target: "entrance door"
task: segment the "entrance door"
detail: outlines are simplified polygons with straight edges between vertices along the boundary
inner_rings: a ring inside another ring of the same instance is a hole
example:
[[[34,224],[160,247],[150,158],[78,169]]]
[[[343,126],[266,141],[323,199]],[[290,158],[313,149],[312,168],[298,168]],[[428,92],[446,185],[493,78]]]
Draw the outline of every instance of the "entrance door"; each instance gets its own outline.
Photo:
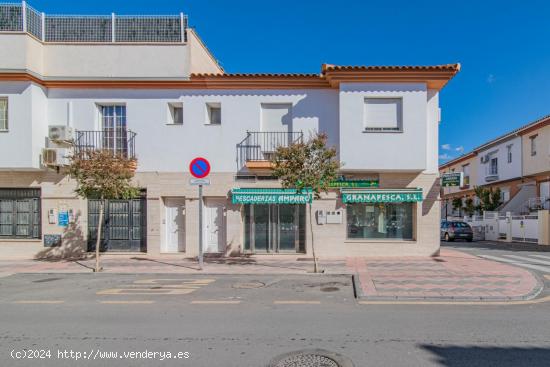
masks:
[[[185,252],[185,202],[183,198],[165,198],[165,240],[162,252]]]
[[[256,253],[279,252],[303,252],[305,249],[305,235],[304,231],[305,221],[305,205],[282,205],[249,205],[245,206],[245,249]]]
[[[204,220],[205,226],[205,245],[204,252],[216,253],[225,251],[225,222],[224,213],[225,199],[215,199],[209,198],[205,200],[205,216]]]

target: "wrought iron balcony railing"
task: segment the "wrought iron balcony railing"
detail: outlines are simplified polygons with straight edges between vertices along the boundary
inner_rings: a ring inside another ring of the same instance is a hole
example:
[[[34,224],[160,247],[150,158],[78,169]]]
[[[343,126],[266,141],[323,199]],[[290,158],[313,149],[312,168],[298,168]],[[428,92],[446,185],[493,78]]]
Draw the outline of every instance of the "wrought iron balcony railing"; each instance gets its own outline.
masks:
[[[135,141],[136,133],[123,128],[117,128],[113,129],[108,129],[97,131],[76,131],[75,136],[75,154],[80,155],[90,151],[103,150],[109,151],[117,155],[127,158],[135,159]]]
[[[237,146],[237,152],[239,167],[245,166],[246,162],[263,161],[270,161],[278,147],[286,147],[299,142],[303,142],[303,132],[253,132],[247,131],[247,135]]]

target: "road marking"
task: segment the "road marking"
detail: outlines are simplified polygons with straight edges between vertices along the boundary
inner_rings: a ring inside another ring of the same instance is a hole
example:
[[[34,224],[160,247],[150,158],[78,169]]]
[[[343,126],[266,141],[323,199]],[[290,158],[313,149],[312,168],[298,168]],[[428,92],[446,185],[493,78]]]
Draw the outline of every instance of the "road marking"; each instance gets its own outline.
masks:
[[[521,301],[463,301],[465,302],[457,301],[358,301],[358,304],[363,305],[461,305],[484,306],[507,305],[524,305],[545,303],[550,301],[550,295],[542,298],[530,300]]]
[[[516,255],[504,255],[504,256],[530,262],[537,264],[544,265],[550,265],[550,261],[546,261],[535,259],[530,258]]]
[[[114,288],[101,290],[95,293],[98,295],[179,295],[191,293],[203,286],[205,286],[215,281],[215,279],[198,279],[156,278],[151,279],[143,279],[134,281],[133,284],[124,285],[125,288]],[[148,284],[151,288],[145,288]]]
[[[217,300],[219,301],[213,300],[196,300],[189,302],[192,304],[240,304],[241,302],[242,301],[234,300],[225,300],[227,301],[221,300]]]
[[[21,300],[19,301],[15,301],[12,303],[21,304],[61,304],[65,302],[64,300]]]
[[[319,304],[322,302],[318,301],[310,301],[292,300],[278,300],[274,301],[274,304]]]
[[[541,258],[550,260],[550,256],[546,255],[532,254],[530,256]]]
[[[507,263],[512,264],[519,266],[528,268],[541,271],[546,273],[550,273],[550,268],[542,266],[530,264],[527,264],[513,260],[498,257],[489,255],[478,255],[479,257],[495,261]]]
[[[127,301],[118,301],[112,300],[114,301],[100,301],[100,303],[105,304],[152,304],[156,302],[154,301],[149,300],[145,300],[137,301],[139,300]]]
[[[100,291],[96,292],[97,295],[179,295],[192,293],[196,289],[179,289],[167,288],[163,289],[137,288],[117,288],[113,289],[107,289]]]

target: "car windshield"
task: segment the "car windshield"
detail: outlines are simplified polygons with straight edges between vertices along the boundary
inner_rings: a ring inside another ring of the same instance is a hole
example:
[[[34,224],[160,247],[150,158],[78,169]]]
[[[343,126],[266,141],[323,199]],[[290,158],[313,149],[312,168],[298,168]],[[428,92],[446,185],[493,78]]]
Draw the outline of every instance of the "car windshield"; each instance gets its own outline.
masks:
[[[464,228],[468,227],[468,224],[467,224],[463,222],[453,222],[452,225],[453,227]]]

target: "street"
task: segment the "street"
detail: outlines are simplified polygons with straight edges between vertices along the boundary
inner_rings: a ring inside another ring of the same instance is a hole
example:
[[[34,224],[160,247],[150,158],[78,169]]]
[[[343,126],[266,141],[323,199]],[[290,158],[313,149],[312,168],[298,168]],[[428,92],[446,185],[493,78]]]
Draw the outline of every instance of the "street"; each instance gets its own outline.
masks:
[[[201,275],[159,274],[17,274],[0,279],[0,349],[4,366],[266,366],[278,355],[301,350],[321,349],[336,353],[352,361],[355,366],[547,366],[550,359],[550,303],[526,301],[518,304],[500,305],[476,305],[455,303],[431,304],[410,302],[360,303],[355,298],[350,276],[332,275]],[[23,355],[25,349],[42,352],[43,359],[14,359]],[[307,364],[275,364],[297,366]],[[546,289],[539,298],[547,295]]]

